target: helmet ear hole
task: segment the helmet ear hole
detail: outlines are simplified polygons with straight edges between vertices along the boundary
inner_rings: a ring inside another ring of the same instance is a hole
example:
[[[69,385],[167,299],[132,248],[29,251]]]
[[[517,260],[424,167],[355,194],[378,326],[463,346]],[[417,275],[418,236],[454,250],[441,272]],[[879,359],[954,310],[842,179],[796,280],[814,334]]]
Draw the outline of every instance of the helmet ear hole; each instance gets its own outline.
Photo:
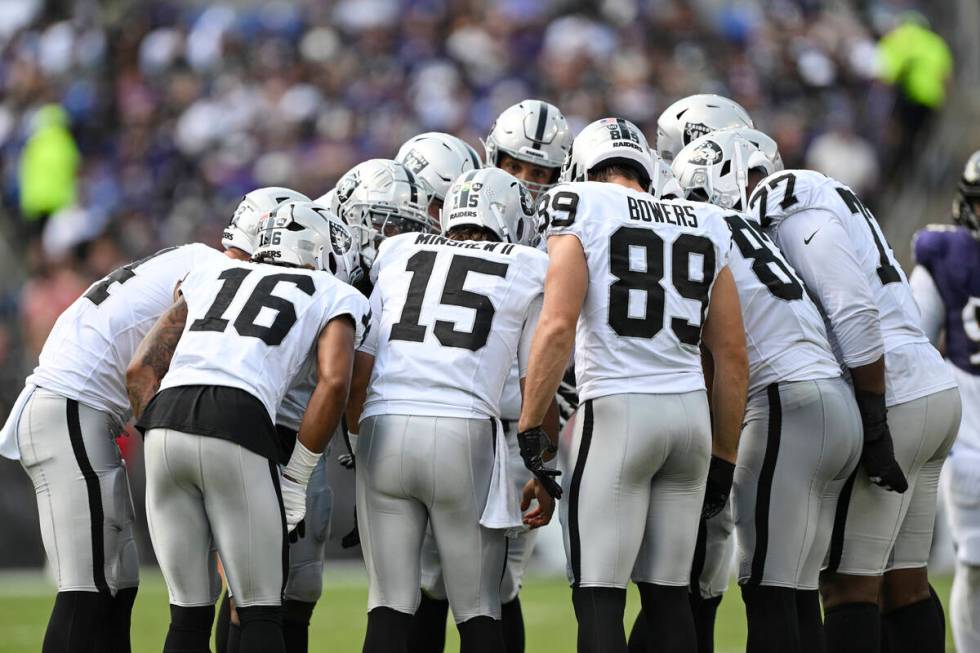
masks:
[[[516,238],[518,242],[522,241],[524,239],[525,225],[525,221],[522,216],[518,221],[516,229]]]
[[[329,270],[332,274],[336,274],[337,270],[337,265],[336,258],[332,252],[328,254],[328,266]]]

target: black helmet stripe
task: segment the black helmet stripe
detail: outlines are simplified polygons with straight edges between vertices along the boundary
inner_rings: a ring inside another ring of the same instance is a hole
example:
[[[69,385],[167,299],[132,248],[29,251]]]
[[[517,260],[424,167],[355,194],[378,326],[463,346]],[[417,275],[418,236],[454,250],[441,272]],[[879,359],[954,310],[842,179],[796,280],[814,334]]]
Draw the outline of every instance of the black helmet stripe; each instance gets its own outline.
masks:
[[[482,166],[476,151],[469,145],[464,143],[464,147],[468,154],[472,162],[474,169],[480,169]]]
[[[544,133],[547,126],[548,112],[548,104],[539,100],[539,115],[535,135],[533,139],[536,143],[543,143]]]
[[[467,206],[469,193],[469,186],[466,182],[472,182],[479,171],[477,170],[473,170],[468,172],[467,172],[462,181],[461,188],[456,209],[457,208],[464,208]]]
[[[407,167],[403,167],[406,173],[410,188],[410,201],[414,204],[418,204],[418,199],[417,182],[415,177],[411,170]]]

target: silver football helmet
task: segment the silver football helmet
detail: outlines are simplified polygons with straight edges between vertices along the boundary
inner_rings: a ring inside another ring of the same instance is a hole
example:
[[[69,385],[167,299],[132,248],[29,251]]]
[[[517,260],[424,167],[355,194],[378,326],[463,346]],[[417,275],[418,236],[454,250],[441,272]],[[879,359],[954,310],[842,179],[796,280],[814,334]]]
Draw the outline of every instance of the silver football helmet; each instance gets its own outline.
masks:
[[[344,283],[352,283],[361,276],[358,255],[357,241],[346,226],[327,208],[310,201],[291,201],[281,205],[261,221],[257,247],[252,256],[252,261],[309,268],[329,272]]]
[[[572,135],[565,118],[558,108],[544,101],[527,99],[503,111],[493,124],[485,142],[486,165],[499,167],[502,153],[519,160],[549,168],[560,169],[572,143]],[[534,193],[545,190],[554,184],[541,184],[526,182],[527,187]]]
[[[309,201],[308,197],[292,189],[280,187],[264,187],[250,191],[244,196],[235,211],[229,223],[223,231],[221,243],[225,249],[238,248],[251,256],[257,246],[257,237],[260,220],[273,211],[281,204],[288,201]]]
[[[977,151],[970,157],[965,166],[953,204],[953,219],[955,223],[964,227],[976,238],[980,240],[980,214],[977,213],[980,206],[980,151]]]
[[[440,204],[444,202],[450,185],[456,178],[470,170],[480,168],[479,161],[471,156],[471,151],[475,153],[463,140],[449,134],[438,132],[427,132],[414,137],[403,144],[394,159],[404,165],[416,175],[422,183],[426,185],[430,195],[430,201],[438,200]]]
[[[721,96],[709,94],[698,94],[686,97],[670,105],[660,116],[657,123],[657,150],[661,157],[669,163],[676,157],[682,148],[702,136],[721,129],[733,127],[743,127],[754,128],[754,124],[746,110],[735,101]]]
[[[441,215],[441,222],[443,235],[456,226],[473,225],[484,227],[494,233],[500,241],[532,246],[537,240],[536,215],[534,204],[529,192],[519,179],[500,169],[491,167],[468,172],[454,181],[450,187]]]
[[[747,206],[747,191],[749,171],[757,170],[765,177],[777,171],[774,163],[757,145],[741,134],[739,129],[718,131],[699,138],[683,148],[673,162],[672,171],[683,190],[686,199],[710,203],[725,209],[745,210]]]
[[[342,178],[337,187],[337,199],[340,204],[343,219],[359,241],[362,262],[366,268],[370,268],[377,253],[377,247],[384,238],[406,232],[426,232],[439,233],[439,224],[428,215],[429,197],[427,187],[403,164],[387,159],[372,159],[360,164]]]
[[[640,128],[625,119],[609,117],[601,119],[587,125],[575,138],[563,168],[561,179],[566,182],[587,181],[589,172],[598,165],[604,163],[609,164],[618,162],[635,168],[644,174],[640,184],[648,191],[657,173],[656,163],[653,154]]]

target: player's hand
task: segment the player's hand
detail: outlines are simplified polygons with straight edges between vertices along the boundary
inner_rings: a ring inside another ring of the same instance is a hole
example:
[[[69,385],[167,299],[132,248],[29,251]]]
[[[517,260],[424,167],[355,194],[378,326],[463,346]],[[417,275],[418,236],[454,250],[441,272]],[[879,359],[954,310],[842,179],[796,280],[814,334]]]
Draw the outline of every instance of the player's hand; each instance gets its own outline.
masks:
[[[355,470],[355,460],[353,454],[349,453],[345,453],[338,456],[337,460],[340,465],[346,469],[351,470]]]
[[[528,481],[525,485],[522,492],[521,507],[523,513],[523,523],[531,529],[535,529],[548,524],[553,516],[555,506],[555,502],[551,495],[536,478]],[[537,504],[533,509],[529,510],[532,500],[536,500]]]
[[[304,519],[306,511],[306,486],[284,475],[281,478],[281,486],[282,498],[286,516],[287,528],[289,532],[293,532]]]
[[[517,435],[521,456],[526,468],[533,473],[544,489],[553,499],[560,499],[562,495],[561,487],[554,479],[562,473],[557,470],[544,468],[544,455],[554,455],[557,449],[545,432],[538,426],[518,433]]]
[[[864,443],[861,458],[861,462],[871,482],[886,490],[903,494],[908,488],[908,482],[899,464],[895,458],[893,443],[888,424],[884,396],[857,390],[855,394],[861,415],[864,432]]]
[[[721,458],[712,455],[709,468],[702,512],[702,519],[710,519],[720,513],[724,508],[727,502],[732,488],[735,465]]]

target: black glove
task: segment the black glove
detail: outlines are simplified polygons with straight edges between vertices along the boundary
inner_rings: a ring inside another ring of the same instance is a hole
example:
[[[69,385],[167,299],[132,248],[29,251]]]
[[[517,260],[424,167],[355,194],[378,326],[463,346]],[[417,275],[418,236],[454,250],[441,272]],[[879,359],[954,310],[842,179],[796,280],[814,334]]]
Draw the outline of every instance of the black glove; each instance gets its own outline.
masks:
[[[342,538],[341,543],[343,549],[351,548],[360,545],[360,540],[357,519],[357,511],[355,505],[354,514],[354,526],[350,532]]]
[[[352,470],[355,469],[355,460],[353,454],[349,453],[345,453],[338,456],[337,459],[340,465],[346,469]]]
[[[305,517],[303,520],[299,521],[295,528],[289,533],[289,543],[296,543],[300,539],[302,539],[305,535]]]
[[[534,474],[537,479],[552,498],[560,499],[562,495],[562,487],[553,479],[562,473],[557,470],[544,468],[543,454],[547,453],[552,454],[556,452],[557,448],[551,441],[547,434],[539,426],[518,433],[517,437],[521,455],[526,468]]]
[[[902,470],[895,458],[893,444],[887,421],[887,412],[884,395],[857,390],[855,394],[863,426],[864,440],[861,462],[871,482],[886,490],[903,493],[908,489],[908,483]]]
[[[710,519],[720,513],[724,508],[727,502],[732,488],[735,465],[727,461],[712,455],[709,468],[702,512],[702,519]]]

